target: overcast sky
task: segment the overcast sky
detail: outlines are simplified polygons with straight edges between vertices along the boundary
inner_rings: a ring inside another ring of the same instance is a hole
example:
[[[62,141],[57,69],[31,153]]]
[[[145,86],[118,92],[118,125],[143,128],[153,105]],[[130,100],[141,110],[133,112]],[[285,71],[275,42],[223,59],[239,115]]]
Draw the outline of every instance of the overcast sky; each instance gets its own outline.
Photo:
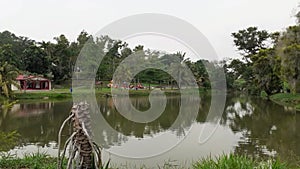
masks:
[[[70,41],[74,41],[79,33],[84,30],[91,34],[94,34],[106,25],[114,21],[130,15],[144,13],[155,13],[168,14],[183,19],[198,28],[208,39],[215,49],[219,57],[235,57],[239,55],[234,47],[230,33],[252,26],[257,26],[261,29],[265,29],[269,31],[283,31],[287,26],[295,24],[295,18],[292,16],[296,13],[299,0],[185,0],[142,0],[118,0],[84,0],[86,1],[73,0],[0,0],[0,31],[8,30],[20,36],[25,36],[38,41],[52,41],[53,37],[65,34]],[[170,43],[164,43],[164,39],[138,38],[128,40],[132,47],[139,43],[143,44],[147,48],[165,50],[169,52],[181,51],[186,49],[179,49],[178,45]]]

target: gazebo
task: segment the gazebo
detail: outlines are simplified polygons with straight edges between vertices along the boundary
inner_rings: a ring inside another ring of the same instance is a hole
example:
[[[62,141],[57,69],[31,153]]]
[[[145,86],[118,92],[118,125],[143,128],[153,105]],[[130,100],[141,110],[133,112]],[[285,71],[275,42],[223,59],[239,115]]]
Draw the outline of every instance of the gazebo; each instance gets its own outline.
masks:
[[[30,76],[23,75],[19,75],[16,79],[16,80],[19,84],[21,88],[21,90],[51,90],[51,81],[49,79],[42,77],[38,76],[34,76],[30,75]],[[14,86],[12,86],[12,90],[19,90]]]

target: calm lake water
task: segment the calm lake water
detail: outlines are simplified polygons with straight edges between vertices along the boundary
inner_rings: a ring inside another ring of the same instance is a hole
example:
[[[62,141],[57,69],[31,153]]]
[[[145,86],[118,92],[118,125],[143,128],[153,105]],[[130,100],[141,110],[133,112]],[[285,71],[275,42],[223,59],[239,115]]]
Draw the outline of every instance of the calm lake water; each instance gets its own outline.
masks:
[[[114,165],[138,166],[143,165],[155,167],[168,163],[172,165],[187,165],[193,161],[210,156],[216,156],[229,153],[246,154],[253,157],[280,157],[280,159],[289,163],[299,163],[300,155],[300,149],[298,145],[300,142],[300,113],[293,110],[259,98],[243,96],[228,96],[224,112],[221,118],[207,122],[205,121],[209,111],[211,98],[208,96],[202,96],[198,114],[194,115],[188,113],[183,115],[185,119],[180,125],[172,126],[179,114],[179,110],[181,101],[179,96],[169,96],[167,100],[165,111],[156,120],[146,123],[138,123],[128,120],[117,111],[112,98],[98,98],[97,100],[101,115],[105,122],[96,119],[99,115],[94,117],[93,122],[99,127],[95,129],[95,140],[104,148],[103,153],[103,160],[106,161],[110,158]],[[14,105],[12,109],[7,112],[1,112],[0,117],[0,130],[6,132],[15,130],[19,132],[21,136],[20,145],[9,151],[21,157],[24,153],[37,152],[45,152],[56,157],[57,151],[57,134],[62,123],[69,113],[72,105],[72,100],[64,100],[66,101],[52,102],[45,101],[30,103],[19,103]],[[136,109],[144,111],[151,107],[147,97],[132,97],[131,102]],[[63,133],[63,141],[65,141],[69,133],[68,126]],[[200,135],[208,139],[203,142],[199,142]],[[212,131],[202,133],[203,129],[206,131]]]

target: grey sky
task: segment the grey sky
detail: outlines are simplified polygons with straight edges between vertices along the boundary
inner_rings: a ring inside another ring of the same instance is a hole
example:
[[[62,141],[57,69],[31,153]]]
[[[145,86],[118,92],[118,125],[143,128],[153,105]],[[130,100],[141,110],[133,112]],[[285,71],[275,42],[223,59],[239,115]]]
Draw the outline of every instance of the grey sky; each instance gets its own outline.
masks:
[[[271,31],[282,31],[285,27],[295,24],[295,19],[293,16],[298,6],[299,0],[197,0],[184,1],[182,0],[160,0],[143,1],[135,0],[117,1],[113,0],[109,1],[91,0],[84,1],[74,0],[43,0],[0,0],[0,31],[8,30],[18,35],[26,36],[39,41],[44,40],[48,41],[61,34],[65,34],[70,41],[75,40],[80,31],[85,30],[90,34],[94,34],[104,26],[118,19],[135,14],[146,13],[159,13],[172,15],[185,20],[199,29],[209,40],[214,47],[220,57],[230,57],[237,56],[238,54],[232,43],[231,33],[250,26],[257,26],[261,29],[265,29]],[[164,46],[163,40],[158,44],[155,39],[138,39],[127,40],[133,45],[140,41],[147,48],[157,48],[171,52],[183,50],[178,48],[176,44]]]

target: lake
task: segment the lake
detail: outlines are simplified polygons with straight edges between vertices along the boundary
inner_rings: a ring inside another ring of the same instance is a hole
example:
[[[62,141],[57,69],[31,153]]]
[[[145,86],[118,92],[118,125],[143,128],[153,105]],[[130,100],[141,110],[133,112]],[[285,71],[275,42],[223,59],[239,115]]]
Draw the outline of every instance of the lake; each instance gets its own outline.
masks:
[[[210,109],[211,99],[209,95],[203,95],[201,99],[198,113],[188,113],[189,108],[194,106],[187,104],[191,101],[184,101],[178,96],[168,96],[165,109],[160,116],[152,121],[144,123],[135,122],[124,117],[130,117],[130,113],[125,116],[118,112],[112,98],[107,98],[103,97],[97,98],[98,107],[101,113],[94,115],[92,120],[95,127],[93,129],[95,141],[103,147],[103,162],[111,159],[113,166],[122,166],[126,165],[128,167],[145,165],[151,167],[161,166],[167,163],[171,165],[187,165],[196,160],[210,156],[215,157],[219,155],[233,153],[265,158],[272,157],[279,157],[280,159],[289,163],[299,163],[300,155],[300,149],[296,143],[300,143],[300,113],[294,110],[257,97],[242,96],[232,95],[227,97],[223,114],[219,117],[211,118],[214,120],[206,121]],[[57,155],[57,136],[60,126],[64,120],[69,115],[73,100],[53,101],[42,100],[38,102],[25,102],[15,104],[9,111],[0,113],[0,130],[6,132],[17,130],[21,136],[20,145],[8,152],[21,156],[26,153],[37,152],[45,152],[53,156]],[[131,103],[138,110],[145,111],[151,107],[148,97],[131,97]],[[69,127],[66,127],[63,133],[62,141],[64,142],[68,137],[69,133]],[[181,103],[185,103],[186,110],[187,113],[179,111]],[[178,117],[183,117],[179,124],[174,125]]]

